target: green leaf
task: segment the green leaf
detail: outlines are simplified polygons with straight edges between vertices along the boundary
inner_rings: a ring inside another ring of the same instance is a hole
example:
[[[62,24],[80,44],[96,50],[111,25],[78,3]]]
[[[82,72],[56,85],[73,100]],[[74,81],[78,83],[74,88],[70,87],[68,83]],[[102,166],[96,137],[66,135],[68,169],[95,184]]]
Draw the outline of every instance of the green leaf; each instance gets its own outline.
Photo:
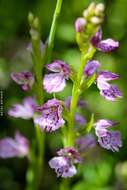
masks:
[[[78,132],[77,131],[77,136],[79,136],[90,132],[94,124],[94,114],[92,114],[90,120],[88,124],[80,128]]]
[[[77,79],[77,73],[73,67],[71,66],[70,67],[71,69],[70,78],[74,83]]]
[[[87,125],[86,127],[86,131],[88,134],[91,130],[94,124],[94,114],[92,113],[90,121]]]
[[[96,74],[94,73],[93,75],[86,80],[85,87],[86,89],[90,87],[94,82],[96,78]]]
[[[68,118],[69,114],[69,112],[67,108],[64,106],[63,109],[63,113],[62,114],[64,119],[67,121],[69,120],[69,116]]]

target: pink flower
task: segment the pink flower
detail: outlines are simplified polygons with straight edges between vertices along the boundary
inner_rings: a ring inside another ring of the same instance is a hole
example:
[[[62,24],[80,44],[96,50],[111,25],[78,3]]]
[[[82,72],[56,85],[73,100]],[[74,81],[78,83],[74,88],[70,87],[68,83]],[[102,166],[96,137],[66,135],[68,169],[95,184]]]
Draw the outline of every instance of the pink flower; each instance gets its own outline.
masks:
[[[13,107],[9,109],[8,114],[9,115],[16,118],[30,119],[33,118],[34,112],[36,105],[36,104],[35,100],[31,97],[27,97],[23,100],[23,104],[15,104],[12,106]]]
[[[99,136],[98,141],[101,146],[102,147],[108,150],[112,150],[113,152],[117,151],[118,152],[120,147],[122,147],[121,136],[120,132],[118,131],[107,131],[106,135],[102,137],[100,137]]]
[[[99,62],[95,60],[90,60],[92,61],[88,61],[85,67],[84,72],[88,77],[89,77],[94,74],[99,67],[100,67],[100,63]]]
[[[51,167],[53,169],[55,169],[56,174],[57,172],[57,177],[61,177],[66,178],[71,177],[77,173],[75,166],[71,164],[70,163],[65,157],[58,156],[53,158],[49,161],[50,168]]]
[[[91,41],[92,45],[96,47],[98,50],[106,53],[114,50],[119,47],[119,42],[109,38],[110,39],[102,40],[102,32],[100,28],[99,31],[95,34],[96,35],[92,37]]]
[[[57,172],[57,177],[61,177],[60,176],[65,178],[70,177],[71,177],[77,173],[77,171],[74,165],[75,164],[80,162],[81,161],[80,156],[76,149],[75,149],[72,147],[66,147],[68,148],[60,149],[57,153],[58,156],[53,158],[49,161],[49,164],[51,168],[55,169],[56,174]]]
[[[0,140],[0,157],[3,158],[21,157],[27,156],[29,152],[29,143],[27,139],[28,138],[26,138],[17,131],[15,135],[15,138],[14,139],[10,137],[7,137]]]
[[[62,117],[62,102],[56,99],[51,99],[53,100],[48,100],[42,107],[38,107],[37,110],[38,111],[42,114],[41,115],[36,117],[34,120],[35,124],[40,125],[41,129],[47,132],[51,132],[56,130],[60,128],[65,122]]]
[[[118,98],[121,98],[122,96],[122,94],[116,85],[112,85],[107,82],[108,81],[115,80],[119,78],[119,74],[118,76],[117,74],[106,71],[102,71],[98,74],[97,79],[97,87],[99,88],[101,96],[102,95],[106,99],[110,101],[114,101]]]
[[[75,24],[75,28],[76,32],[83,32],[86,24],[86,20],[84,18],[80,17],[76,19]]]
[[[46,68],[51,71],[56,73],[47,74],[44,76],[44,80],[43,82],[44,88],[48,93],[59,92],[63,90],[65,88],[66,84],[66,79],[68,79],[70,74],[70,69],[69,65],[65,64],[63,61],[57,60],[52,63],[47,65]]]
[[[23,72],[15,73],[16,72],[11,73],[11,77],[17,84],[21,85],[22,89],[25,91],[29,90],[31,86],[32,86],[34,82],[34,78],[32,74],[33,73],[31,73],[28,71],[21,71]]]
[[[102,147],[108,150],[112,150],[113,152],[115,151],[119,151],[119,149],[122,145],[121,139],[121,135],[119,131],[110,131],[107,129],[113,126],[118,123],[108,120],[103,119],[98,121],[95,124],[95,131],[98,138],[98,141],[101,146]]]

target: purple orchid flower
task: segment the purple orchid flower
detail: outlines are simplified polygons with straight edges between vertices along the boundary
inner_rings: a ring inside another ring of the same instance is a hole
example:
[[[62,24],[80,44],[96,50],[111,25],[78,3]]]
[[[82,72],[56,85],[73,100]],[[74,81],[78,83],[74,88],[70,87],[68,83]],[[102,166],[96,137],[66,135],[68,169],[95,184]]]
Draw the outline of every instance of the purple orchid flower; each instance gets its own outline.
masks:
[[[80,152],[82,152],[82,153],[87,151],[92,148],[96,146],[96,141],[93,135],[91,134],[90,134],[83,136],[79,137],[76,141],[76,145],[77,145]]]
[[[75,24],[75,28],[76,32],[83,32],[86,24],[86,20],[84,18],[80,17],[76,19]]]
[[[44,87],[44,88],[48,93],[59,92],[63,90],[66,85],[66,81],[65,80],[69,78],[70,73],[70,69],[69,65],[65,64],[64,62],[60,60],[57,60],[52,63],[47,65],[46,66],[47,69],[53,72],[54,72],[56,73],[46,74],[44,77],[43,83]]]
[[[65,157],[58,156],[53,158],[49,161],[49,165],[53,170],[54,168],[57,175],[57,177],[61,177],[66,178],[71,177],[77,173],[75,166],[70,163]]]
[[[100,66],[100,65],[99,61],[95,60],[90,60],[92,61],[88,61],[85,67],[84,72],[88,77],[92,76],[97,70]]]
[[[119,42],[109,38],[110,39],[102,40],[102,32],[100,28],[99,31],[95,34],[96,35],[92,37],[91,41],[92,45],[96,47],[98,50],[106,53],[114,50],[119,47]]]
[[[36,117],[34,120],[35,124],[37,124],[42,128],[40,129],[47,131],[45,132],[50,132],[54,131],[58,129],[62,126],[63,126],[65,122],[62,117],[62,102],[56,99],[51,99],[53,100],[49,100],[42,106],[37,108],[37,111],[41,112],[41,115]]]
[[[119,79],[119,75],[118,74],[107,71],[101,71],[100,70],[99,74],[98,78],[99,76],[102,80],[106,81],[109,81]]]
[[[112,85],[107,82],[108,81],[115,80],[119,78],[119,74],[118,76],[117,74],[106,71],[102,71],[98,74],[97,81],[97,87],[99,88],[100,92],[100,94],[108,100],[111,101],[115,101],[118,97],[121,98],[122,96],[122,94],[116,85]]]
[[[92,45],[96,47],[98,43],[102,40],[102,30],[100,29],[99,28],[98,33],[97,31],[93,37],[92,37],[91,41]]]
[[[81,158],[80,155],[76,149],[72,147],[68,147],[61,149],[58,151],[57,152],[58,157],[59,156],[66,157],[71,161],[73,161],[73,163],[80,163],[81,162]]]
[[[110,88],[101,90],[100,93],[100,94],[108,100],[110,101],[114,101],[118,98],[122,98],[122,94],[116,85],[111,85]]]
[[[80,161],[80,156],[78,152],[74,148],[70,147],[64,149],[62,149],[59,151],[57,153],[58,156],[53,158],[49,161],[49,166],[53,169],[55,169],[56,174],[57,172],[57,177],[62,177],[64,178],[71,177],[77,173],[77,171],[74,165],[75,163],[79,163]]]
[[[29,143],[27,139],[27,138],[22,135],[17,131],[15,135],[15,138],[14,139],[10,137],[7,137],[0,140],[0,157],[5,159],[6,158],[19,157],[23,157],[28,155],[29,151]]]
[[[9,115],[16,118],[30,119],[33,118],[34,114],[35,107],[37,106],[35,100],[31,97],[27,97],[23,100],[23,104],[15,104],[12,106],[13,107],[9,109],[8,114]]]
[[[32,86],[34,82],[34,78],[31,72],[27,71],[21,71],[23,72],[15,73],[16,72],[11,73],[11,77],[17,84],[21,85],[22,89],[25,91],[29,90],[31,86]]]
[[[96,136],[97,134],[99,144],[104,148],[110,150],[114,151],[118,151],[120,149],[118,148],[122,146],[122,145],[120,132],[118,131],[109,131],[108,128],[113,126],[117,123],[109,120],[102,119],[102,120],[97,121],[94,126],[95,126]]]
[[[118,152],[120,147],[122,147],[121,136],[120,132],[118,131],[107,131],[106,135],[98,138],[98,141],[101,146],[102,147],[108,150],[112,150],[113,152],[117,151]]]
[[[94,124],[95,128],[96,134],[98,137],[102,137],[106,135],[107,131],[107,129],[117,124],[118,123],[113,121],[102,119],[100,120],[99,120]]]

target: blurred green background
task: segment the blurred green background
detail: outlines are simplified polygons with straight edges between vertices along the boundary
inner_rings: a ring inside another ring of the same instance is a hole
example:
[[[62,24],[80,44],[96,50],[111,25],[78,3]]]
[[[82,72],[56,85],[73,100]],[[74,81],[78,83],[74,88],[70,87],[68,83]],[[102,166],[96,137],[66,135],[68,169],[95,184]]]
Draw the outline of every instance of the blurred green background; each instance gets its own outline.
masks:
[[[118,128],[122,133],[123,147],[121,148],[119,153],[113,153],[109,151],[103,150],[98,146],[91,154],[87,156],[83,164],[79,168],[79,173],[72,181],[72,190],[127,190],[127,125],[127,87],[126,89],[127,83],[127,0],[98,0],[97,2],[102,2],[106,5],[105,16],[105,21],[103,25],[103,38],[109,37],[120,41],[120,48],[113,53],[109,54],[97,53],[96,57],[102,64],[102,69],[106,69],[120,74],[121,78],[116,82],[119,86],[124,96],[124,98],[115,102],[109,102],[99,95],[99,92],[94,84],[92,87],[83,94],[83,97],[87,102],[89,110],[83,110],[83,113],[87,120],[89,120],[89,113],[94,112],[97,119],[102,118],[114,120],[119,122]],[[57,0],[10,0],[1,0],[0,3],[0,87],[3,91],[4,97],[4,116],[0,118],[1,120],[0,138],[7,136],[13,136],[14,132],[17,128],[31,140],[34,136],[34,130],[32,121],[25,121],[21,119],[15,119],[7,116],[7,110],[13,103],[21,101],[26,95],[26,93],[22,92],[20,87],[10,80],[10,73],[13,71],[19,71],[31,69],[32,63],[29,53],[25,50],[30,40],[29,33],[29,29],[27,19],[28,12],[31,11],[39,17],[41,23],[42,41],[45,42],[48,36],[56,1]],[[61,14],[58,25],[55,40],[55,44],[53,58],[62,59],[76,68],[79,63],[80,65],[80,53],[76,44],[75,38],[74,23],[76,17],[81,16],[82,12],[92,1],[88,0],[63,0],[63,4]],[[23,190],[25,187],[25,175],[28,164],[26,159],[15,159],[0,160],[0,190]],[[55,154],[55,150],[59,148],[61,144],[59,132],[54,135],[47,135],[46,146],[46,158],[45,171],[41,185],[41,189],[45,190],[52,187],[52,190],[57,190],[59,181],[52,170],[48,166],[47,162]],[[71,94],[71,84],[69,81],[67,86],[62,93],[60,93],[56,96],[62,99]]]

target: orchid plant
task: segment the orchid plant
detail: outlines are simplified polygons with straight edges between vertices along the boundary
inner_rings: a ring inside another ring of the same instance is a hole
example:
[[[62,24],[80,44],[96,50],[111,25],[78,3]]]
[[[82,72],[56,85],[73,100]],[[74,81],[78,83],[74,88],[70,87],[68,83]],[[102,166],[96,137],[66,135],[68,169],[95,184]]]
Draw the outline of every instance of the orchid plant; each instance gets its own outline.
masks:
[[[27,156],[29,163],[27,174],[27,190],[35,190],[39,188],[40,178],[43,171],[45,143],[45,133],[52,133],[53,136],[56,130],[60,130],[63,146],[56,152],[56,156],[49,160],[49,165],[56,173],[57,177],[68,178],[73,177],[78,172],[75,165],[83,164],[83,153],[97,144],[95,137],[92,133],[95,133],[99,144],[102,148],[113,151],[119,151],[119,149],[122,145],[120,132],[111,130],[109,129],[118,123],[102,118],[95,119],[93,112],[91,115],[91,119],[87,123],[85,117],[77,113],[77,106],[81,109],[86,106],[84,101],[80,98],[91,85],[95,84],[99,90],[100,95],[108,101],[115,101],[122,97],[122,93],[116,85],[110,84],[110,81],[119,79],[119,75],[106,70],[101,70],[101,64],[98,60],[94,60],[94,56],[97,50],[103,53],[107,53],[112,51],[119,47],[119,42],[112,39],[102,39],[102,34],[101,23],[103,22],[104,14],[104,5],[102,4],[91,3],[88,8],[84,10],[82,17],[76,18],[75,25],[76,39],[81,55],[81,63],[80,63],[77,71],[63,60],[52,60],[52,54],[55,34],[58,17],[60,13],[62,4],[62,0],[57,0],[57,3],[48,40],[44,45],[41,41],[40,26],[38,18],[31,13],[29,14],[28,18],[30,26],[30,30],[31,42],[27,48],[32,57],[33,65],[33,72],[27,71],[22,71],[19,73],[11,73],[12,80],[21,86],[22,90],[26,92],[32,89],[32,96],[24,99],[22,104],[15,104],[8,110],[8,115],[17,118],[28,119],[32,119],[36,132],[36,146],[18,132],[17,131],[14,139],[9,137],[0,140],[0,157],[3,158],[20,157]],[[67,97],[65,101],[57,99],[57,93],[63,91],[69,80],[71,80],[73,85],[70,97]],[[47,101],[46,93],[51,94],[52,98]]]

